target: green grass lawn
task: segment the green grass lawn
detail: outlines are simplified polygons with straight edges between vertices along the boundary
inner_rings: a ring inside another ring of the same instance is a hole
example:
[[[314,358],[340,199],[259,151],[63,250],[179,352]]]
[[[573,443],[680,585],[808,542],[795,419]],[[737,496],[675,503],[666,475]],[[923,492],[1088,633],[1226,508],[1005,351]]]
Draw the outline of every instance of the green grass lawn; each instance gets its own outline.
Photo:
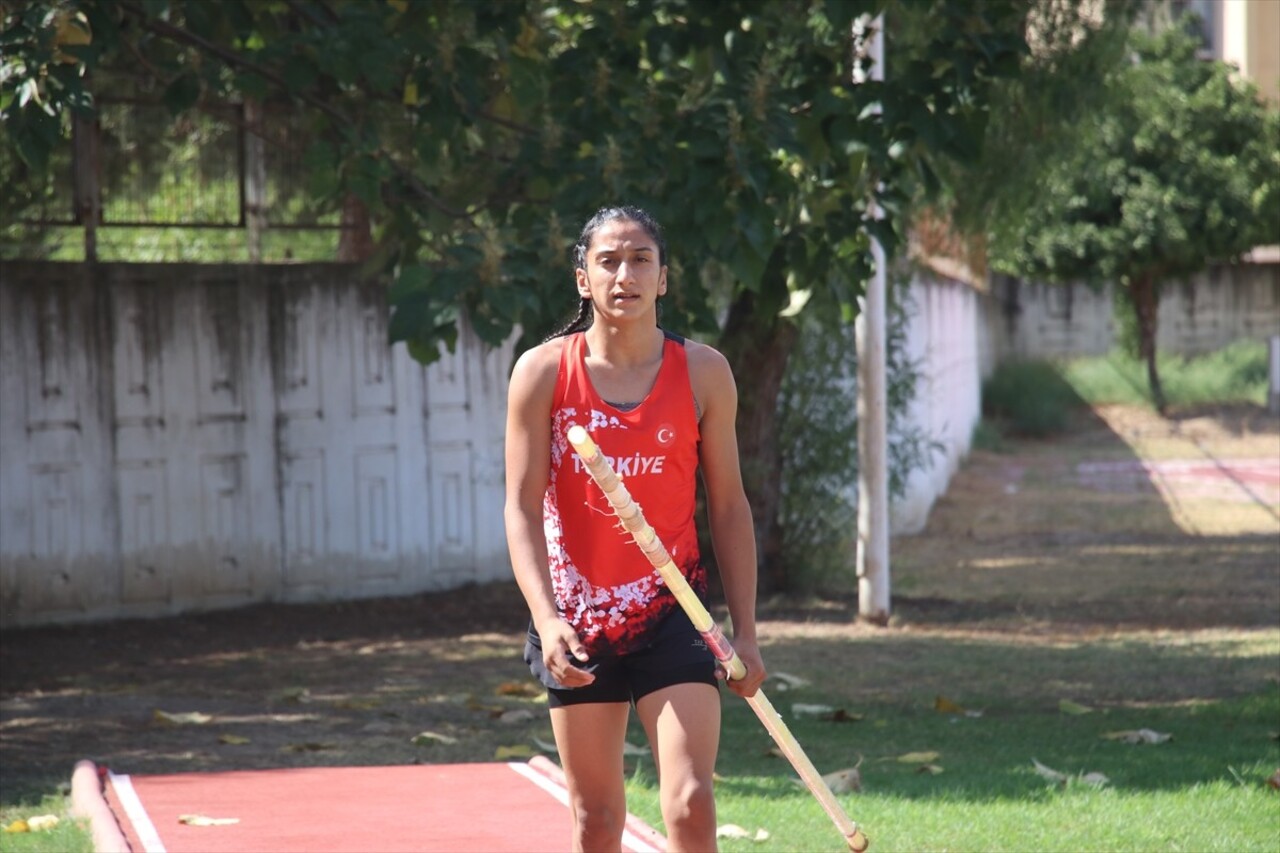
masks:
[[[59,823],[50,829],[26,832],[11,832],[0,829],[0,851],[16,853],[90,853],[94,850],[87,826],[67,816],[68,799],[60,795],[50,795],[29,799],[17,798],[13,801],[6,795],[0,806],[0,828],[12,827],[18,820],[25,821],[35,816],[52,814],[59,818]]]
[[[1059,361],[1041,360],[1011,361],[1000,364],[983,385],[984,416],[993,418],[1022,436],[1045,436],[1063,432],[1070,427],[1070,413],[1091,405],[1131,405],[1153,408],[1145,361],[1117,349],[1105,356],[1079,358]],[[1158,354],[1157,363],[1166,400],[1172,409],[1185,409],[1199,406],[1243,404],[1266,406],[1269,385],[1267,343],[1256,340],[1242,340],[1216,351],[1194,356]],[[988,427],[974,438],[977,446],[995,450],[1000,440]]]
[[[1280,766],[1280,688],[1235,700],[1161,706],[1096,708],[1085,714],[1068,714],[1057,708],[979,702],[981,717],[941,714],[930,708],[872,708],[861,721],[836,723],[800,718],[788,723],[821,772],[832,772],[862,757],[863,792],[839,797],[848,814],[868,832],[874,851],[1127,851],[1132,850],[1243,851],[1280,849],[1280,794],[1265,782]],[[727,696],[717,790],[718,822],[771,833],[766,841],[722,839],[724,851],[838,851],[844,848],[841,837],[813,797],[795,781],[784,760],[769,754],[769,739],[744,703]],[[642,761],[629,782],[630,809],[655,826],[661,826],[652,766]],[[1105,738],[1108,733],[1145,728],[1174,736],[1165,743],[1136,745]],[[923,771],[921,761],[903,763],[897,757],[915,752],[936,752],[935,772]],[[1032,759],[1073,778],[1063,786],[1041,777]],[[822,696],[810,690],[777,703],[782,712],[794,701],[821,702]],[[1079,779],[1089,773],[1101,773],[1110,781],[1097,789]]]
[[[1266,406],[1268,385],[1267,344],[1261,341],[1243,340],[1214,352],[1192,357],[1164,354],[1157,355],[1157,363],[1166,397],[1171,405],[1180,406],[1242,402]],[[1059,370],[1067,383],[1086,401],[1093,404],[1124,404],[1151,405],[1146,363],[1118,350],[1104,357],[1077,359],[1063,364]]]

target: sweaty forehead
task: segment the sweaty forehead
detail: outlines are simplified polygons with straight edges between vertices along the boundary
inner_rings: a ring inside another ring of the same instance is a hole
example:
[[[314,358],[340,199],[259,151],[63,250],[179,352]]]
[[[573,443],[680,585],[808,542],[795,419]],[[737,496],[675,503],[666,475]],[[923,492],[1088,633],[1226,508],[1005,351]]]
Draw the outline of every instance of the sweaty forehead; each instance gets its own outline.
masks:
[[[615,220],[601,227],[595,234],[592,240],[590,250],[595,253],[625,251],[634,252],[644,251],[657,252],[656,242],[641,225],[627,220]]]

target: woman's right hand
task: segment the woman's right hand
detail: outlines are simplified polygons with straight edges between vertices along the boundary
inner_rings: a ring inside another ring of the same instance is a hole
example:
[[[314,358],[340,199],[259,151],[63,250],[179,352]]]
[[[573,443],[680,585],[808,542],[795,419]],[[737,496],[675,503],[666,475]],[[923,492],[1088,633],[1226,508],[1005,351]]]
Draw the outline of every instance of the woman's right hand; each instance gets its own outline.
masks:
[[[585,646],[570,625],[562,619],[558,618],[536,626],[542,644],[544,665],[549,673],[566,688],[582,687],[591,683],[596,679],[593,673],[576,665],[589,661]]]

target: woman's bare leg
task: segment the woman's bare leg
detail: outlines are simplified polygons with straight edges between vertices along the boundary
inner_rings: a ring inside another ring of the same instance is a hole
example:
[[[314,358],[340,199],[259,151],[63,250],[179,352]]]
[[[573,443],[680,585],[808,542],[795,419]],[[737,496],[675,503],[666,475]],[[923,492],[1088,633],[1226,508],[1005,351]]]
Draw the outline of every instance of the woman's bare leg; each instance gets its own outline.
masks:
[[[629,710],[628,703],[588,703],[552,708],[550,712],[552,725],[568,788],[573,824],[572,849],[577,853],[584,851],[620,851],[626,813],[622,752]]]
[[[716,815],[713,782],[713,775],[719,740],[721,716],[720,698],[716,688],[704,683],[683,683],[664,688],[647,695],[637,703],[637,711],[648,735],[658,769],[662,812],[667,833],[669,853],[684,851],[708,852],[716,849]]]

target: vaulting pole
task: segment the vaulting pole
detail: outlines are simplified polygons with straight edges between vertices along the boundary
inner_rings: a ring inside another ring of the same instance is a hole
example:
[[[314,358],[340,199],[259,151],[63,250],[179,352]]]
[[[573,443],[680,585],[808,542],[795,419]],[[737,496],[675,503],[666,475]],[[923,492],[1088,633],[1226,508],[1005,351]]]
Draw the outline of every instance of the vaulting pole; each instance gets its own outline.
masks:
[[[678,568],[609,462],[583,427],[574,424],[567,431],[568,440],[608,499],[617,516],[676,598],[717,659],[721,661],[731,679],[740,679],[746,675],[745,666]],[[842,834],[852,853],[863,853],[868,847],[868,838],[843,810],[833,793],[762,690],[745,699],[807,787]]]

